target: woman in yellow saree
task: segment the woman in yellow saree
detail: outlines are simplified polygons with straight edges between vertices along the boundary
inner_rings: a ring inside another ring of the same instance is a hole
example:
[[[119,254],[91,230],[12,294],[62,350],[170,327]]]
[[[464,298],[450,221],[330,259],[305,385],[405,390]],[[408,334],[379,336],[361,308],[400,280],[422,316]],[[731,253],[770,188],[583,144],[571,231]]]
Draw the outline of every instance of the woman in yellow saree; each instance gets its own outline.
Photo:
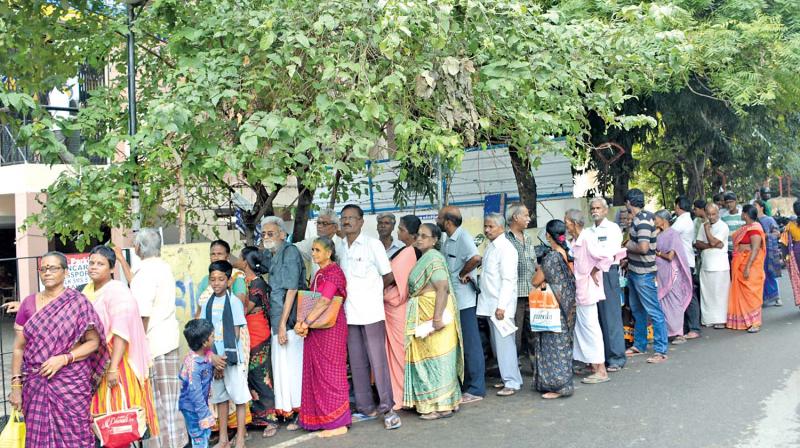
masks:
[[[406,324],[406,356],[403,406],[416,408],[422,419],[431,420],[450,417],[457,410],[461,397],[460,382],[463,377],[463,351],[461,343],[459,316],[449,282],[449,274],[444,256],[436,249],[441,237],[441,231],[435,225],[426,223],[420,226],[415,246],[423,253],[409,276],[409,297]]]

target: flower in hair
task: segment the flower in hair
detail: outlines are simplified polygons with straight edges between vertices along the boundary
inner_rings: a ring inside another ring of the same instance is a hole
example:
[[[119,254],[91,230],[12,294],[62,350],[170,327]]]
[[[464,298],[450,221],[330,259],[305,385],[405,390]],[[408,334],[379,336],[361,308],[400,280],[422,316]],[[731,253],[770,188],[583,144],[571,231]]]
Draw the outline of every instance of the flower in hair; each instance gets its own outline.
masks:
[[[562,235],[558,236],[557,240],[559,243],[563,243],[566,242],[566,237],[565,235]]]

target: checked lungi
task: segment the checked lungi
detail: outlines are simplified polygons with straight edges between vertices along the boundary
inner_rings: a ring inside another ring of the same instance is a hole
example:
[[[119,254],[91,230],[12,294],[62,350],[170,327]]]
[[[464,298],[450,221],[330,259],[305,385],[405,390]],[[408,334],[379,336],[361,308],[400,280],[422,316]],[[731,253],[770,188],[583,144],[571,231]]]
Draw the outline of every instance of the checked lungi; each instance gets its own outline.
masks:
[[[181,384],[179,377],[180,361],[177,348],[167,354],[154,358],[151,373],[151,382],[154,393],[154,402],[159,422],[160,436],[145,440],[144,444],[145,448],[182,448],[189,442],[184,418],[180,412],[178,406]]]

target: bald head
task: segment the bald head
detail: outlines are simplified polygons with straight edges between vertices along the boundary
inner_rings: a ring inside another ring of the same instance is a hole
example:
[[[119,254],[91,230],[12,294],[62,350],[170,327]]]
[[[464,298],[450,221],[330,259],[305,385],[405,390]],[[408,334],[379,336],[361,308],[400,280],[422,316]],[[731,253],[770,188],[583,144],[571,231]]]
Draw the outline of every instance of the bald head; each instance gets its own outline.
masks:
[[[454,206],[446,206],[440,210],[437,219],[437,225],[441,230],[451,236],[462,224],[462,216],[460,210]]]
[[[719,207],[714,203],[708,203],[705,208],[706,216],[710,223],[714,224],[719,221]]]

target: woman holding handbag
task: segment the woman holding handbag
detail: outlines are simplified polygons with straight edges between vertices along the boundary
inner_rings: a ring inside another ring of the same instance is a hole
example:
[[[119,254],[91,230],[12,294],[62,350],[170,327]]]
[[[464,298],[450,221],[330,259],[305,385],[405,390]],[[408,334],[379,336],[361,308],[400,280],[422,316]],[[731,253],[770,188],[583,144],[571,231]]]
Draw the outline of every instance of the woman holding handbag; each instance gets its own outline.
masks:
[[[82,292],[93,305],[105,330],[102,341],[109,347],[110,363],[97,390],[92,398],[91,413],[96,416],[118,411],[140,408],[144,411],[146,421],[152,437],[159,435],[159,428],[153,400],[153,393],[149,376],[151,360],[144,328],[137,303],[126,285],[118,280],[113,280],[111,276],[116,264],[117,254],[111,248],[101,245],[92,249],[89,260],[88,273],[91,280]]]
[[[552,220],[546,224],[546,238],[551,250],[543,258],[539,265],[532,281],[535,288],[543,288],[545,283],[550,287],[559,305],[561,318],[561,332],[533,332],[534,353],[536,353],[533,376],[533,388],[543,393],[542,398],[551,399],[570,396],[574,393],[573,376],[573,335],[576,317],[576,292],[575,277],[569,264],[568,251],[566,240],[566,224],[560,220]]]
[[[312,291],[320,294],[320,298],[304,320],[298,322],[295,327],[295,332],[300,336],[305,338],[303,360],[301,406],[299,422],[305,430],[322,430],[319,437],[330,437],[345,434],[352,421],[349,400],[349,384],[347,380],[347,324],[343,303],[347,296],[345,274],[335,262],[335,245],[329,237],[316,238],[312,245],[312,260],[321,267],[314,276],[311,283]],[[335,324],[330,326],[326,318],[337,308]],[[341,296],[342,302],[333,299]]]

